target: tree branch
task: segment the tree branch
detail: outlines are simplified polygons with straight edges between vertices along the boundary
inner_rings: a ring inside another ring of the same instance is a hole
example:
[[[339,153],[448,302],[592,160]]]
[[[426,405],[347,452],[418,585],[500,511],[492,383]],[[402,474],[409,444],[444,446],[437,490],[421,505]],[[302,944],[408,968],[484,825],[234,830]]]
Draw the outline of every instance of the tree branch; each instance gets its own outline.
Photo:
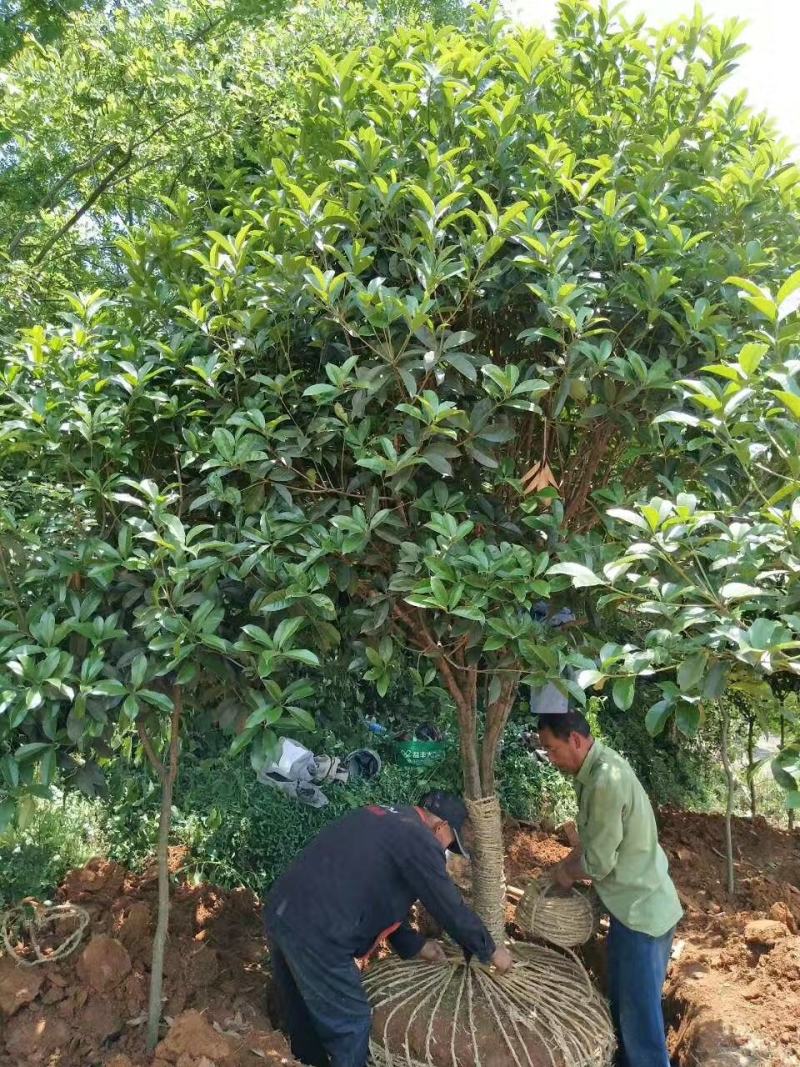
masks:
[[[137,729],[137,733],[150,763],[163,783],[166,778],[167,772],[166,768],[155,751],[153,743],[146,730],[143,722],[140,718],[136,723]]]
[[[89,197],[70,217],[55,234],[49,239],[32,260],[32,266],[38,266],[53,247],[68,231],[74,227],[112,183],[117,176],[127,167],[132,158],[133,150],[129,149],[124,154],[121,160],[111,168],[95,188]]]
[[[480,765],[480,779],[484,796],[492,796],[495,790],[495,762],[498,745],[508,720],[518,688],[519,674],[518,669],[512,678],[504,677],[497,700],[488,706],[486,714],[486,726],[481,746]]]
[[[396,618],[400,619],[413,642],[419,647],[422,653],[435,661],[436,666],[456,704],[459,726],[460,747],[465,790],[469,798],[478,799],[481,795],[477,735],[476,667],[464,667],[448,661],[423,620],[419,612],[415,613],[396,603],[392,609]],[[459,684],[458,674],[463,675],[463,683]]]

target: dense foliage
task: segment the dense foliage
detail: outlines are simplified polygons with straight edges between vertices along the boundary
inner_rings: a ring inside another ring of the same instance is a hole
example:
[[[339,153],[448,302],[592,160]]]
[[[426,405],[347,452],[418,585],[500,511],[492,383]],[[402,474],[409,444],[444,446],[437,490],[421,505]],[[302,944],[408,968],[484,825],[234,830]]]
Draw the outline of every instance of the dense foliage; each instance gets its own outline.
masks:
[[[346,0],[295,5],[283,0],[169,0],[104,4],[91,0],[45,5],[11,0],[6,25],[20,30],[15,48],[5,48],[0,22],[0,53],[15,53],[3,70],[0,98],[0,197],[2,201],[0,273],[0,328],[8,331],[57,313],[63,305],[63,291],[123,285],[127,267],[115,241],[124,233],[162,214],[174,196],[204,213],[220,173],[235,171],[247,158],[249,147],[296,115],[300,78],[311,62],[315,46],[334,51],[371,43],[398,22],[458,20],[462,6],[457,0],[382,0],[378,3]]]
[[[556,680],[578,700],[611,678],[617,706],[630,708],[637,675],[662,684],[649,724],[657,730],[671,713],[690,732],[729,680],[726,661],[763,672],[796,668],[797,476],[797,276],[786,277],[797,252],[797,170],[742,100],[716,97],[739,50],[731,33],[695,20],[657,34],[615,22],[605,10],[565,1],[552,39],[476,9],[469,30],[403,27],[379,45],[318,59],[305,95],[286,97],[286,71],[303,68],[315,33],[330,45],[376,39],[369,18],[341,11],[328,23],[250,25],[223,14],[193,50],[180,45],[209,10],[169,6],[171,66],[146,41],[163,31],[156,9],[122,11],[104,39],[69,30],[57,51],[25,46],[9,69],[5,123],[26,136],[26,150],[6,175],[34,198],[17,244],[27,252],[5,281],[19,285],[15,317],[34,293],[25,272],[68,235],[93,254],[124,229],[128,235],[87,260],[76,244],[65,263],[115,287],[71,297],[53,323],[31,323],[5,352],[1,388],[0,474],[35,496],[3,509],[2,759],[4,821],[59,775],[90,790],[100,786],[102,762],[139,740],[150,753],[169,716],[200,714],[233,731],[260,765],[278,729],[312,729],[317,667],[338,656],[384,693],[412,654],[423,683],[447,690],[457,710],[467,793],[493,793],[495,752],[521,682]],[[133,151],[146,91],[159,78],[148,142],[118,188],[74,161],[111,168]],[[536,601],[567,596],[580,613],[580,627],[556,634],[530,615]],[[41,214],[54,168],[61,207]],[[629,641],[605,642],[610,608]],[[789,745],[779,769],[793,786],[797,755]],[[114,41],[137,62],[114,65]],[[75,79],[89,68],[85,101]]]

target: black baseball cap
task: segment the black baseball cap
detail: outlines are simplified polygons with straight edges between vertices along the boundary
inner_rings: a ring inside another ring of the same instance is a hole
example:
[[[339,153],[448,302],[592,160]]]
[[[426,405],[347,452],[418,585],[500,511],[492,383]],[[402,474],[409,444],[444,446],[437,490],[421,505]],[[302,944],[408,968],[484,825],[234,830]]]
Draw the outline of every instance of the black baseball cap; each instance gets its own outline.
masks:
[[[456,795],[441,791],[432,791],[425,795],[420,802],[420,806],[448,824],[453,831],[455,839],[449,850],[469,859],[469,854],[462,841],[461,834],[468,817],[467,809],[462,799]]]

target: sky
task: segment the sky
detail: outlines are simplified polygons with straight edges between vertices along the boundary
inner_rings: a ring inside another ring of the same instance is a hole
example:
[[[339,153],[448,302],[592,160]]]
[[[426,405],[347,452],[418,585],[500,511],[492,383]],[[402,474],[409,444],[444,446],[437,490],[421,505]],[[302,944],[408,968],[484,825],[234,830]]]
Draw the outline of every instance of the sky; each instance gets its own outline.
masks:
[[[705,15],[718,23],[734,16],[748,23],[740,40],[750,45],[750,51],[740,59],[740,65],[727,84],[730,94],[746,89],[751,107],[758,111],[767,110],[775,120],[779,131],[795,145],[794,157],[800,160],[800,2],[796,0],[706,0],[701,5]],[[694,6],[693,0],[627,0],[626,12],[629,19],[643,13],[651,25],[658,27],[692,11]],[[536,25],[548,25],[556,10],[556,0],[506,0],[506,9],[522,21]]]

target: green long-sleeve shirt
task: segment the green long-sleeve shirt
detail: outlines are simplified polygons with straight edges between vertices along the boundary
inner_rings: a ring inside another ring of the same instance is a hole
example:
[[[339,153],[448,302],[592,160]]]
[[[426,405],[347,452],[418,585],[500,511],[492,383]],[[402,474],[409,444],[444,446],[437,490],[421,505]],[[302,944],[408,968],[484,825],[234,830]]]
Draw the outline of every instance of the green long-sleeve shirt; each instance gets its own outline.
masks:
[[[669,875],[667,858],[658,841],[657,828],[651,804],[641,784],[625,758],[596,740],[576,777],[575,786],[579,808],[578,830],[583,850],[582,867],[592,879],[599,897],[611,915],[633,930],[660,937],[672,928],[683,914],[676,890]]]

